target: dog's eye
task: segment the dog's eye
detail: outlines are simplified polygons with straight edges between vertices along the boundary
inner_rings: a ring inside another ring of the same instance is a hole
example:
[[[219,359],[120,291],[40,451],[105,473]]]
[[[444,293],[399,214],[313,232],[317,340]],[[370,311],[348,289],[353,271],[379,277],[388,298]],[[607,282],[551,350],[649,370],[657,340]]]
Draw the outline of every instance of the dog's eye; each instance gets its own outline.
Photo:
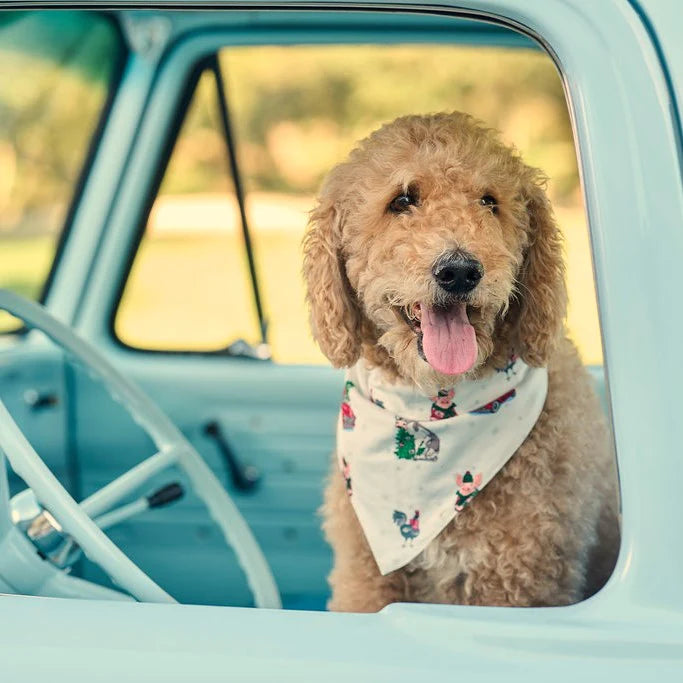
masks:
[[[390,203],[388,207],[389,211],[396,214],[404,213],[409,210],[411,206],[417,205],[418,201],[417,195],[412,192],[403,192],[395,197]]]
[[[482,196],[479,201],[480,205],[488,207],[494,214],[498,214],[498,204],[496,199],[493,195],[487,194]]]

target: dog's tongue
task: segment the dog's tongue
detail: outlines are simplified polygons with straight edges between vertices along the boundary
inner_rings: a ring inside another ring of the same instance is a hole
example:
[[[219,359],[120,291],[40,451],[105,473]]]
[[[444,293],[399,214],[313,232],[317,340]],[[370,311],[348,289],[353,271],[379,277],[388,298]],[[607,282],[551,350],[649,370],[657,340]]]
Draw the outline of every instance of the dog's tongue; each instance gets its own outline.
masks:
[[[453,375],[464,373],[472,367],[477,357],[477,348],[475,331],[467,318],[466,307],[465,303],[458,303],[448,308],[433,308],[421,302],[421,329],[423,334],[422,347],[427,360],[434,369],[444,374]]]

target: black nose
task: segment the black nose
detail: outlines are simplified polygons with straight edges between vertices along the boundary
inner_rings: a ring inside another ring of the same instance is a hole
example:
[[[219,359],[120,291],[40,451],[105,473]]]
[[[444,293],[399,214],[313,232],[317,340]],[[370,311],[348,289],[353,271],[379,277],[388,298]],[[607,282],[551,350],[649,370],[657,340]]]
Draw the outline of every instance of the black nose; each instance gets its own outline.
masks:
[[[472,291],[477,285],[483,276],[484,272],[483,267],[480,262],[472,257],[461,252],[454,252],[442,256],[437,260],[432,269],[433,275],[440,287],[452,294],[464,295]]]

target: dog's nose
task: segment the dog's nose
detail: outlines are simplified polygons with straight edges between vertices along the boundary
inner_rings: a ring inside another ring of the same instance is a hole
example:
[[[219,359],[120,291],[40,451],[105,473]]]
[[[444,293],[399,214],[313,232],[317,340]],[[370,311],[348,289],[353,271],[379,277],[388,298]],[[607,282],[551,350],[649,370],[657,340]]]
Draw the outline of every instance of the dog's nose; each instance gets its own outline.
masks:
[[[457,251],[440,257],[434,265],[432,269],[433,276],[441,288],[452,294],[464,295],[472,291],[483,277],[484,271],[482,264],[474,258],[459,251]]]

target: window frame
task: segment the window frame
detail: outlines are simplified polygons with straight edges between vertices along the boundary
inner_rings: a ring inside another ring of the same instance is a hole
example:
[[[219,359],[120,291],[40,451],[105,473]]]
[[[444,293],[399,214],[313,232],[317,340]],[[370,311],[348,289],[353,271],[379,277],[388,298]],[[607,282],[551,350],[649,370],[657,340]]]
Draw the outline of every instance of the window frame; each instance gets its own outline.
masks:
[[[124,292],[129,281],[132,269],[144,238],[150,214],[157,198],[174,149],[179,138],[191,103],[202,75],[209,70],[209,61],[212,57],[208,55],[196,61],[189,71],[182,87],[169,125],[163,138],[161,153],[157,161],[155,169],[131,240],[128,246],[123,268],[114,288],[114,297],[107,316],[107,332],[116,345],[128,351],[139,353],[181,355],[207,355],[230,356],[222,349],[207,351],[145,348],[128,344],[116,333],[116,319],[121,307]],[[233,175],[228,171],[231,181]]]
[[[107,325],[109,334],[118,345],[130,351],[155,354],[212,356],[232,358],[238,357],[258,361],[271,361],[267,335],[267,317],[263,309],[263,298],[257,270],[253,262],[253,244],[248,223],[240,216],[241,231],[245,239],[242,245],[250,261],[249,278],[254,297],[252,302],[256,309],[257,320],[263,337],[254,345],[247,343],[245,353],[234,353],[230,349],[237,339],[227,340],[225,346],[214,349],[171,349],[142,347],[129,344],[120,337],[116,330],[116,320],[123,302],[123,296],[142,243],[153,207],[156,201],[184,123],[201,78],[205,74],[211,74],[214,80],[213,89],[219,109],[221,96],[216,80],[224,76],[220,69],[216,72],[214,63],[218,63],[218,51],[203,56],[194,63],[182,87],[171,125],[167,128],[161,153],[132,239],[130,243],[123,270],[117,284],[113,304],[110,308]],[[236,159],[236,168],[229,167],[226,172],[235,193],[235,201],[240,204],[236,189],[238,182],[242,185],[243,198],[247,198],[243,184],[235,175],[234,170],[239,170],[239,159]],[[220,134],[227,156],[229,142],[221,123]],[[225,99],[225,105],[228,109],[228,126],[232,123],[229,99]],[[217,115],[222,118],[222,110]],[[234,137],[234,124],[231,132]]]

